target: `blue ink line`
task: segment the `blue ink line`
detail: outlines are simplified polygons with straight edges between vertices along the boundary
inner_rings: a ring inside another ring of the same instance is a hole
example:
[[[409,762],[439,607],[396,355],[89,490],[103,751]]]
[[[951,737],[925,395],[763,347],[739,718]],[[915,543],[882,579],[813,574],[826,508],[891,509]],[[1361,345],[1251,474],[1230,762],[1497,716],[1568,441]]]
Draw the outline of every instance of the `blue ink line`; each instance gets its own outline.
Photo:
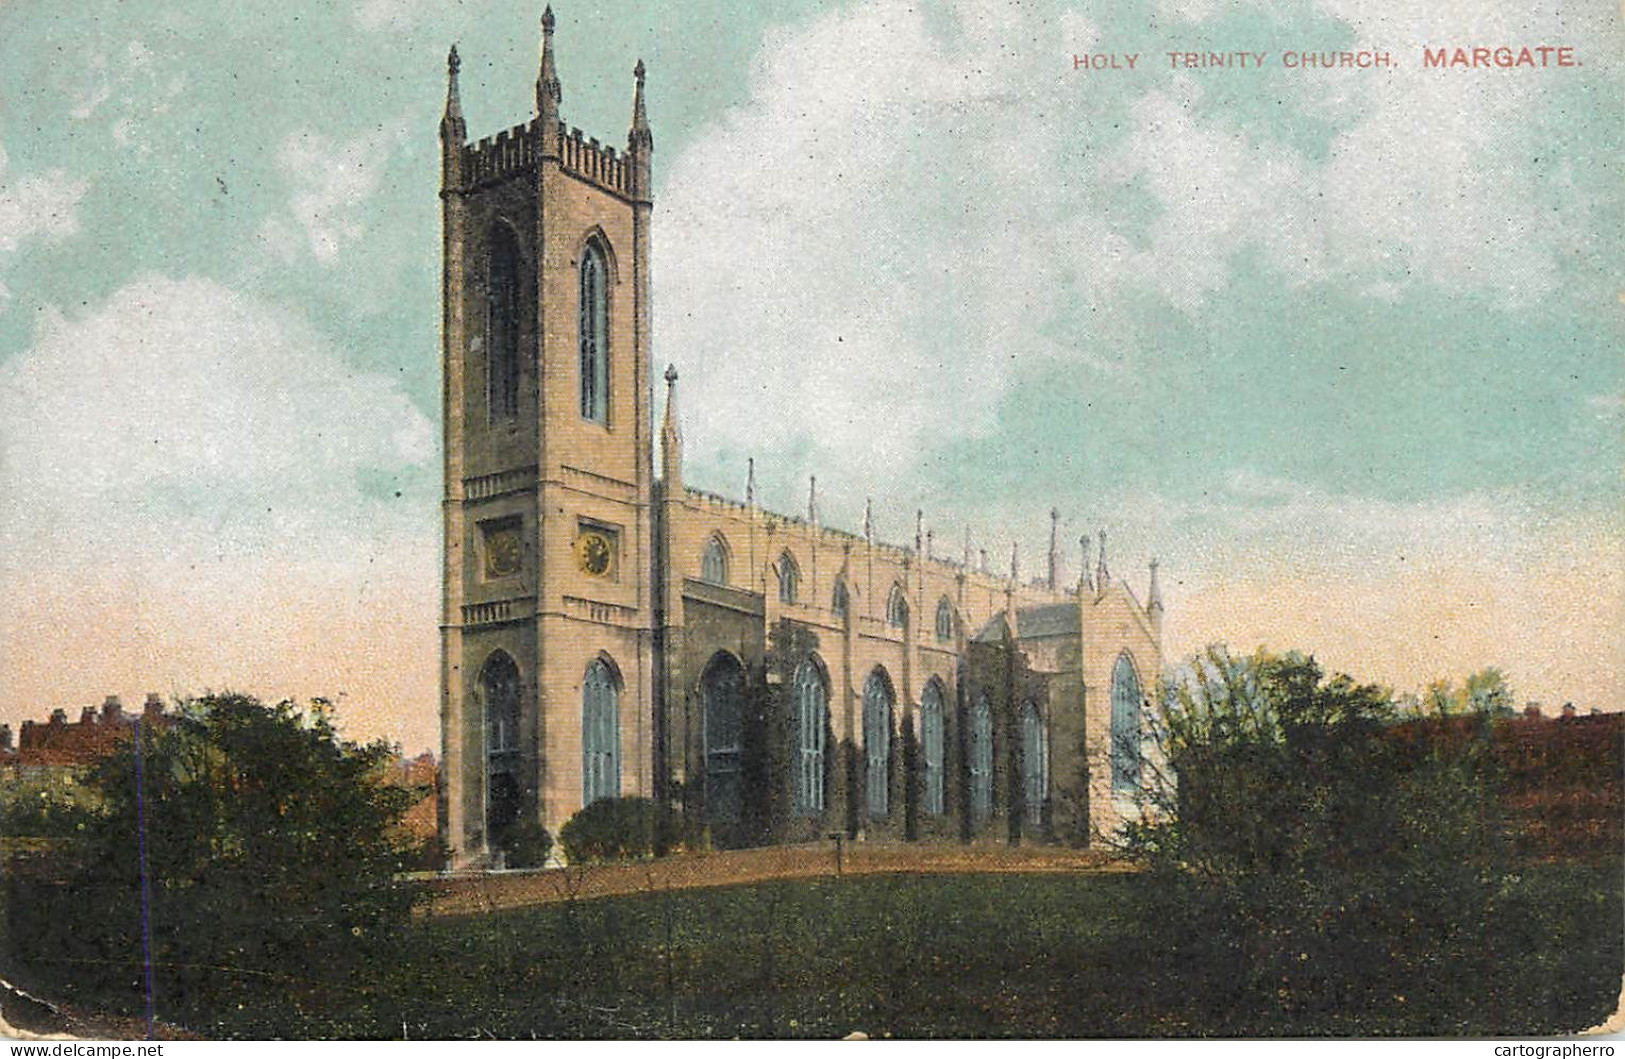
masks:
[[[150,914],[150,889],[145,842],[145,830],[142,733],[144,725],[138,717],[135,723],[137,819],[143,943],[144,982],[146,1006],[147,1039],[153,1039],[154,1004],[152,966]]]

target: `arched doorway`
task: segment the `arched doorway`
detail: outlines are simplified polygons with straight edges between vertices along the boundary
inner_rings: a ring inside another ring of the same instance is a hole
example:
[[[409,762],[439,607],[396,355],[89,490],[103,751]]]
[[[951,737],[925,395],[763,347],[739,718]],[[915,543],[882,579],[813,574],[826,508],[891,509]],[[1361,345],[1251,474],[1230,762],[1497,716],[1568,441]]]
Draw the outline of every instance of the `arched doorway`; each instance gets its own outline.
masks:
[[[733,826],[740,820],[742,801],[741,752],[742,748],[745,677],[743,667],[734,655],[719,651],[708,664],[701,677],[706,817],[715,825]]]
[[[521,757],[519,739],[520,705],[520,675],[517,665],[507,653],[499,650],[493,653],[482,667],[478,683],[484,708],[486,797],[485,806],[485,824],[488,847],[500,848],[519,815],[522,790],[520,779]]]

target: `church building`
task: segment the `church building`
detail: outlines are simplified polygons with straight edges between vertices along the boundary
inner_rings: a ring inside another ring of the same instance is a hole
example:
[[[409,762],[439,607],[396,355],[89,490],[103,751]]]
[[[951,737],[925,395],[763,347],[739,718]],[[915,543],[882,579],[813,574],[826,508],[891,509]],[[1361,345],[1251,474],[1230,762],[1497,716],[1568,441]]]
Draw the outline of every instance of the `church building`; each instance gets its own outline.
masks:
[[[1044,577],[990,571],[986,556],[945,557],[918,515],[912,544],[881,543],[868,516],[860,533],[822,524],[812,486],[806,511],[792,515],[759,508],[752,481],[738,500],[685,486],[676,369],[654,374],[650,308],[652,138],[639,61],[624,150],[564,125],[550,11],[545,13],[534,117],[494,136],[469,142],[458,98],[458,52],[451,50],[442,142],[444,504],[442,655],[443,837],[455,866],[497,866],[517,823],[534,820],[555,834],[573,814],[599,798],[643,795],[674,814],[686,839],[722,847],[815,840],[833,834],[902,840],[1084,842],[1115,827],[1139,788],[1141,718],[1161,667],[1162,608],[1153,561],[1145,603],[1107,568],[1104,531],[1092,565],[1086,538],[1079,577],[1063,585],[1055,513]],[[658,385],[667,395],[657,440],[652,408]]]

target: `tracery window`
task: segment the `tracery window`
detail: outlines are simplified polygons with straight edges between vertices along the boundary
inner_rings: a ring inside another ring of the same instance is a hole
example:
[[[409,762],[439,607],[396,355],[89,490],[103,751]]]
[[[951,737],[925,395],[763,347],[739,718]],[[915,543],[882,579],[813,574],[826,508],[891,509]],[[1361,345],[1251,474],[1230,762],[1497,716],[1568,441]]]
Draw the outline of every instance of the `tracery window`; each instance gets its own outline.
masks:
[[[1035,702],[1027,701],[1022,710],[1024,800],[1029,819],[1036,822],[1039,818],[1044,800],[1047,796],[1048,778],[1048,745],[1047,734],[1039,708]]]
[[[712,584],[723,585],[728,584],[728,557],[726,547],[720,536],[714,535],[707,540],[701,561],[701,580]]]
[[[844,578],[836,581],[832,594],[831,611],[836,617],[844,620],[848,615],[850,604],[849,593]]]
[[[923,761],[922,800],[924,811],[930,815],[940,815],[945,811],[944,786],[944,707],[941,686],[934,680],[927,683],[921,697],[921,745]]]
[[[785,551],[781,556],[777,565],[777,572],[780,602],[784,604],[795,604],[798,599],[800,576],[799,566],[789,552]]]
[[[899,628],[903,628],[907,625],[909,610],[905,594],[900,585],[894,585],[888,598],[886,615],[888,623]]]
[[[863,726],[866,768],[866,806],[870,817],[884,817],[889,811],[889,767],[892,712],[894,703],[891,685],[883,671],[878,668],[869,675],[864,687]]]
[[[603,798],[619,797],[620,791],[618,710],[618,688],[613,671],[605,661],[597,659],[589,665],[584,676],[582,691],[582,754],[583,807]]]
[[[608,376],[609,338],[607,277],[608,273],[604,252],[596,240],[586,245],[580,268],[579,312],[580,412],[585,419],[600,423],[608,423]]]
[[[1111,766],[1112,788],[1114,792],[1129,792],[1137,789],[1140,781],[1140,765],[1141,735],[1140,720],[1141,692],[1137,674],[1127,653],[1120,655],[1114,667],[1111,688]]]
[[[792,754],[795,770],[795,807],[798,815],[817,816],[825,809],[824,768],[827,695],[821,673],[810,659],[798,666],[794,682],[795,726]]]

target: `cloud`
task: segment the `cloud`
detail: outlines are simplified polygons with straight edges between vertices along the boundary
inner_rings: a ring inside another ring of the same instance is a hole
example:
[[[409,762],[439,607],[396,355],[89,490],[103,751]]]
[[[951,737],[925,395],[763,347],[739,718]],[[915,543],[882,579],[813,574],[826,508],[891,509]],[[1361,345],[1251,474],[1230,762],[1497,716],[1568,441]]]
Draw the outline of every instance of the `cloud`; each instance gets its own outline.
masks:
[[[30,242],[56,242],[79,232],[79,206],[89,187],[88,182],[70,177],[58,167],[38,176],[23,177],[10,173],[4,148],[0,146],[0,278],[4,275],[9,259]],[[0,310],[9,299],[4,284],[0,283]]]
[[[351,140],[339,140],[306,131],[289,134],[278,151],[278,163],[291,189],[287,217],[269,217],[260,229],[262,244],[285,261],[293,261],[298,242],[322,265],[333,265],[346,245],[358,243],[366,236],[367,204],[378,191],[390,150],[407,137],[404,125],[391,131]]]
[[[285,309],[254,300],[210,280],[151,277],[132,282],[87,314],[45,320],[31,348],[0,368],[0,551],[0,572],[12,587],[0,607],[0,629],[10,657],[0,673],[0,701],[33,716],[38,697],[61,692],[61,665],[75,667],[71,685],[129,693],[231,686],[267,694],[349,692],[361,734],[408,733],[426,746],[433,723],[433,702],[400,700],[410,690],[431,689],[437,537],[426,500],[366,484],[400,478],[433,459],[433,429],[392,380],[349,368],[322,337]]]
[[[670,166],[658,199],[661,288],[655,304],[662,354],[682,367],[686,407],[707,409],[706,421],[690,423],[691,455],[749,451],[814,464],[866,467],[877,480],[905,470],[943,439],[983,436],[1019,362],[1055,360],[1118,386],[1136,385],[1136,362],[1161,353],[1144,345],[1149,298],[1195,318],[1229,294],[1245,259],[1306,297],[1317,284],[1387,302],[1410,296],[1480,295],[1514,310],[1562,293],[1562,268],[1597,252],[1587,224],[1598,193],[1562,163],[1507,164],[1546,137],[1563,83],[1553,75],[1445,76],[1419,69],[1418,44],[1481,29],[1584,40],[1584,26],[1543,7],[1515,26],[1492,0],[1407,10],[1353,0],[1325,0],[1308,35],[1302,17],[1276,19],[1281,41],[1339,36],[1396,52],[1397,71],[1257,74],[1257,92],[1279,94],[1281,114],[1251,122],[1222,100],[1213,82],[1157,68],[1086,85],[1043,44],[1059,39],[1065,51],[1112,44],[1092,23],[1019,5],[960,2],[933,18],[905,0],[869,0],[766,35],[751,74],[748,99],[700,131]],[[1219,7],[1185,5],[1182,17],[1202,20]]]

